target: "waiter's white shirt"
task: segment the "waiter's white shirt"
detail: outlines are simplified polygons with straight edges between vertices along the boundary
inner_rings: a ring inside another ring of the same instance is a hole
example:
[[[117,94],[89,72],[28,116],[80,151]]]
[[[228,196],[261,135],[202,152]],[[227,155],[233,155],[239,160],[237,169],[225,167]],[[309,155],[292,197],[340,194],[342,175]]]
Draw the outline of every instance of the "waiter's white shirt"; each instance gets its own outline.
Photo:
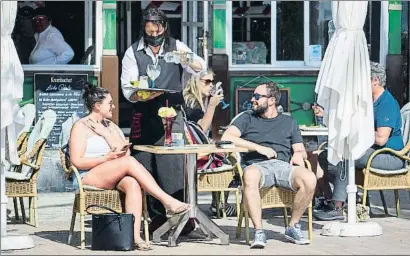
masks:
[[[131,102],[137,102],[130,99],[130,98],[136,90],[130,83],[130,81],[135,81],[139,80],[139,72],[137,62],[131,45],[126,51],[122,61],[121,85],[124,96]],[[143,38],[141,39],[138,45],[137,50],[145,49],[146,54],[152,58],[154,64],[156,59],[150,47],[149,46],[145,47]],[[193,52],[190,48],[182,42],[176,39],[176,47],[177,51]],[[180,64],[184,70],[181,83],[184,84],[186,73],[193,74],[200,73],[195,71],[187,65]],[[204,60],[196,54],[194,52],[194,60],[199,61],[202,67],[202,70],[206,70],[206,65]],[[162,55],[164,49],[164,42],[160,48],[158,55]]]
[[[40,33],[36,33],[34,36],[36,40],[36,45],[30,55],[29,62],[31,64],[40,64],[38,65],[46,64],[50,65],[57,64],[66,64],[74,58],[74,53],[72,49],[65,41],[60,31],[56,28],[50,25],[47,29]]]

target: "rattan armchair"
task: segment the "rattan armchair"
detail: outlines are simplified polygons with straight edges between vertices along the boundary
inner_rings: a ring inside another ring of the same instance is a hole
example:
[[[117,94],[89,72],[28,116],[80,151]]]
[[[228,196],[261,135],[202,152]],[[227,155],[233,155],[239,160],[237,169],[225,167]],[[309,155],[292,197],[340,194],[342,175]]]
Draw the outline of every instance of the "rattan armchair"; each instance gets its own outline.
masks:
[[[118,212],[123,212],[123,208],[122,201],[123,193],[118,190],[106,190],[93,187],[82,184],[80,175],[76,167],[70,164],[63,150],[59,149],[61,163],[67,177],[74,175],[77,179],[79,188],[75,193],[75,197],[73,205],[73,210],[69,234],[67,243],[70,244],[71,242],[73,232],[77,213],[80,213],[80,233],[81,249],[85,249],[85,215],[90,213],[93,214],[106,213],[109,212],[101,208],[91,207],[87,212],[86,210],[89,205],[101,205],[112,209]],[[145,241],[149,244],[148,216],[145,192],[143,191],[143,209],[142,209],[144,225],[144,233]]]
[[[287,211],[287,208],[291,208],[293,205],[295,194],[294,192],[276,187],[269,188],[265,188],[260,190],[261,204],[261,209],[279,208],[283,208],[283,211],[285,226],[288,226],[289,222]],[[241,235],[243,218],[245,218],[245,239],[247,244],[251,243],[250,242],[249,235],[249,218],[247,210],[242,200],[237,228],[236,231],[236,238],[240,239]],[[308,207],[308,236],[311,241],[313,237],[313,229],[312,206],[311,202]],[[242,168],[240,164],[240,154],[235,154],[235,158],[237,159],[237,163],[236,167],[240,175],[242,183],[243,185],[243,172]],[[307,169],[311,170],[311,166],[309,161],[305,161]]]
[[[223,164],[223,166],[213,172],[203,172],[198,174],[198,179],[197,184],[198,192],[216,192],[217,196],[216,199],[216,203],[217,217],[220,218],[220,201],[224,204],[225,200],[225,192],[235,192],[237,213],[239,219],[240,205],[240,200],[239,196],[240,188],[238,187],[234,187],[230,188],[229,186],[233,179],[236,173],[236,168],[231,165],[226,165],[226,168]],[[223,218],[226,218],[226,210],[223,204],[222,210]]]
[[[25,154],[27,149],[28,133],[24,133],[19,136],[17,144],[18,152],[21,164],[14,167],[18,173],[24,165],[31,167],[33,171],[29,180],[17,180],[6,178],[6,196],[13,199],[16,220],[20,219],[19,218],[17,203],[17,198],[19,198],[23,221],[26,222],[26,219],[23,198],[28,196],[29,200],[29,223],[38,228],[37,194],[37,180],[46,144],[46,139],[41,139],[37,140],[33,148],[29,154]],[[34,165],[32,162],[34,159]]]
[[[386,214],[388,214],[387,206],[386,205],[383,194],[383,190],[394,190],[395,196],[397,217],[399,217],[400,209],[400,204],[398,190],[401,189],[405,189],[410,191],[410,139],[404,148],[400,151],[396,151],[389,148],[383,148],[376,151],[371,155],[368,161],[365,169],[356,171],[356,183],[359,188],[363,189],[363,198],[362,203],[365,207],[367,198],[368,191],[373,190],[379,190],[383,202],[383,206]],[[404,160],[406,163],[405,167],[399,170],[382,170],[371,167],[371,163],[376,155],[387,152],[390,153]]]

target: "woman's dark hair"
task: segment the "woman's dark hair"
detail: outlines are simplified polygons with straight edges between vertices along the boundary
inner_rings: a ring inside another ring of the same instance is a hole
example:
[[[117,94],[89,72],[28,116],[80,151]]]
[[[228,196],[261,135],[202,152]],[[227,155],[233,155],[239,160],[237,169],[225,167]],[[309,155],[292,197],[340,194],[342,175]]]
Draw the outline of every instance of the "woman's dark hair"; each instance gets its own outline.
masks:
[[[90,112],[92,111],[96,103],[101,103],[106,97],[110,92],[106,89],[101,87],[94,86],[94,85],[87,81],[82,81],[84,87],[84,91],[83,96],[84,102],[87,108]]]
[[[151,22],[156,25],[158,26],[162,25],[165,29],[164,34],[164,49],[167,49],[169,45],[170,32],[169,27],[168,19],[165,13],[161,10],[157,8],[152,6],[148,6],[143,12],[141,24],[141,30],[140,35],[141,35],[140,39],[145,37],[145,26],[147,22]],[[150,20],[150,17],[153,17],[160,18],[160,20]],[[147,47],[148,45],[144,40],[144,46]]]

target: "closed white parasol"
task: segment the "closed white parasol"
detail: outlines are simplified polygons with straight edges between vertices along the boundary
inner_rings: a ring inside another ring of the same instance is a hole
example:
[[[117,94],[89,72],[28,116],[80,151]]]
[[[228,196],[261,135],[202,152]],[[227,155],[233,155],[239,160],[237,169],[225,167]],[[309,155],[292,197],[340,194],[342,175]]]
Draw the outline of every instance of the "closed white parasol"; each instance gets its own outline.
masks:
[[[332,15],[336,30],[331,39],[327,48],[317,81],[315,90],[318,95],[318,104],[322,105],[328,114],[324,116],[324,122],[329,131],[328,138],[328,159],[333,165],[343,160],[350,160],[348,172],[349,184],[347,188],[348,196],[348,224],[329,224],[324,226],[322,234],[327,235],[355,236],[372,235],[381,235],[381,227],[376,227],[372,224],[361,224],[359,229],[356,220],[356,193],[354,160],[360,158],[374,143],[374,130],[373,105],[371,89],[370,63],[367,44],[363,28],[366,18],[368,1],[332,1]]]
[[[1,169],[1,242],[1,250],[20,249],[34,247],[33,241],[27,236],[13,236],[7,235],[6,218],[7,200],[5,193],[5,184],[4,169],[9,167],[12,164],[19,164],[20,162],[17,153],[16,146],[17,136],[13,116],[13,109],[23,97],[23,91],[24,73],[16,51],[14,43],[11,37],[15,22],[17,11],[17,1],[1,1],[1,91],[1,161],[0,165]],[[6,133],[8,142],[6,143]]]

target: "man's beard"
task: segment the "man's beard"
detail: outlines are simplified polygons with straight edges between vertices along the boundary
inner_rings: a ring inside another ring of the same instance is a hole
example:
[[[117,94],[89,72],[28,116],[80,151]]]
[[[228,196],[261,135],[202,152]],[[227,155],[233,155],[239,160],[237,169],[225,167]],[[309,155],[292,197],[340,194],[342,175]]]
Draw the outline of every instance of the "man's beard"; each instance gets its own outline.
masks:
[[[257,104],[256,107],[254,104],[252,107],[253,112],[258,115],[264,114],[266,112],[268,108],[268,104],[266,103],[262,105]]]

